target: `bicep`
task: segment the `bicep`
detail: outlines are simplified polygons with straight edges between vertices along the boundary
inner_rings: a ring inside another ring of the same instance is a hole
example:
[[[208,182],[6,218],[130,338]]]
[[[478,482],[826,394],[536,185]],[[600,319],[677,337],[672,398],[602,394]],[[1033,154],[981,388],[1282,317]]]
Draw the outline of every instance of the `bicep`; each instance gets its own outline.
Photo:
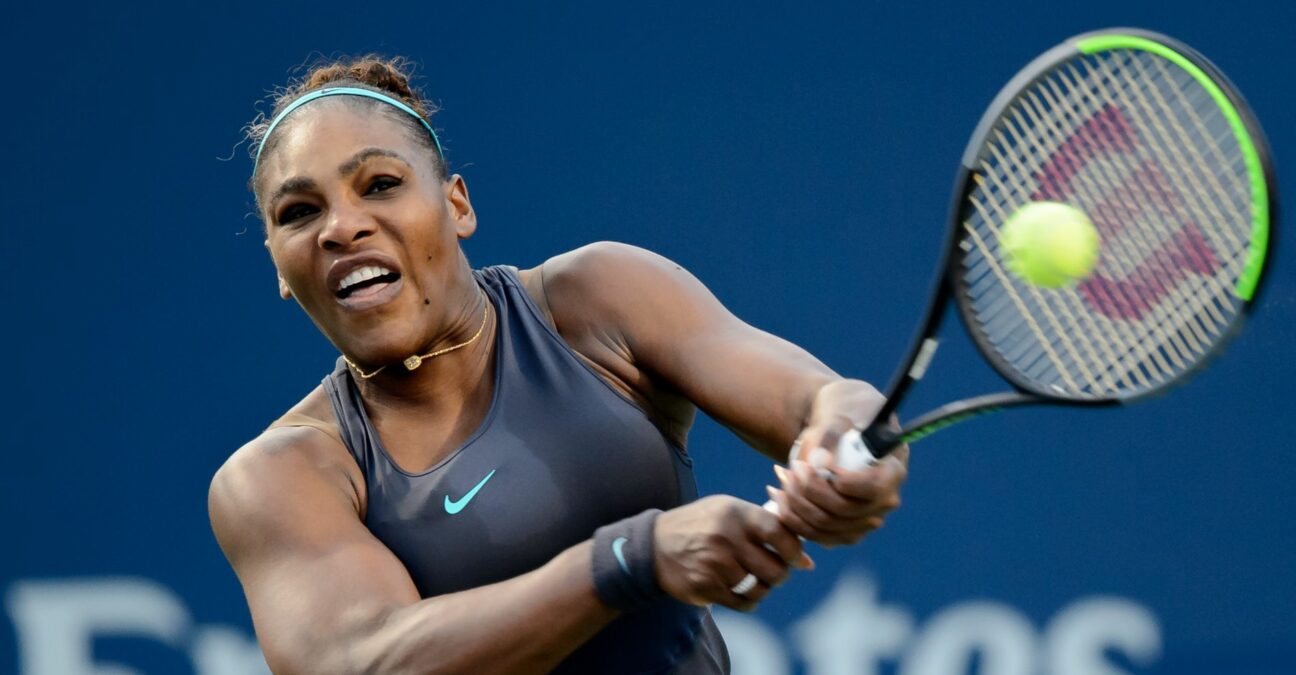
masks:
[[[322,469],[306,453],[280,448],[249,447],[224,467],[213,482],[209,503],[214,532],[243,585],[258,637],[269,664],[277,672],[346,672],[347,636],[364,634],[393,610],[418,602],[418,594],[401,562],[364,527],[341,480]]]

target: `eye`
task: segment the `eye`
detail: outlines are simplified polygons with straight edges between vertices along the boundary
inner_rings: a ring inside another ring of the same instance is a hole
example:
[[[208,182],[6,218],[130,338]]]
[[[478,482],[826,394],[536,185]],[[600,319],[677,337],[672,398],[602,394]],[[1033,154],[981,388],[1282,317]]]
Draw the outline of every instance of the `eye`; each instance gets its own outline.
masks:
[[[401,180],[397,178],[388,176],[380,176],[373,179],[369,184],[366,190],[366,194],[370,194],[387,191],[399,186],[401,184]]]
[[[296,203],[289,205],[280,211],[277,217],[279,224],[287,224],[302,219],[319,211],[315,206],[305,203]]]

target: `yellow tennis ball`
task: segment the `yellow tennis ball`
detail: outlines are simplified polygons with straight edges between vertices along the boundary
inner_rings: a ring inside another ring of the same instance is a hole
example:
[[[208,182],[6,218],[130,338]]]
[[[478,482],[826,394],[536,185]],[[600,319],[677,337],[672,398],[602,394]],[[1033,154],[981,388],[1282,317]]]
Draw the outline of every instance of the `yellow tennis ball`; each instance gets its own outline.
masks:
[[[1049,288],[1057,288],[1084,278],[1091,273],[1097,262],[1100,242],[1097,230],[1083,211],[1064,203],[1040,201],[1027,203],[1011,214],[1000,231],[1000,243],[1006,253],[1007,265],[1017,276],[1034,285]]]

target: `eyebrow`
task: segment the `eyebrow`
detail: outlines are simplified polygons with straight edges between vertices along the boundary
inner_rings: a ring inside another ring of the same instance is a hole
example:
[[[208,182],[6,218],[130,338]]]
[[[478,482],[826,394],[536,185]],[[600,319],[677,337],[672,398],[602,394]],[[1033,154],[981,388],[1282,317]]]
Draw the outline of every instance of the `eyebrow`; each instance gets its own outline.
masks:
[[[358,152],[338,167],[338,175],[341,177],[346,177],[358,170],[363,163],[369,159],[379,156],[393,158],[404,163],[409,164],[399,154],[391,150],[374,147],[369,147]]]
[[[362,166],[364,162],[374,157],[389,157],[408,164],[399,154],[391,150],[375,147],[370,147],[360,151],[338,166],[338,175],[344,178],[354,173]],[[279,186],[271,196],[268,204],[272,206],[278,202],[281,198],[290,193],[308,191],[317,189],[318,185],[312,178],[298,176],[288,179]]]
[[[290,193],[307,191],[312,190],[317,188],[317,183],[312,179],[305,177],[295,177],[287,180],[280,185],[271,196],[270,200],[267,203],[272,207],[284,196]]]

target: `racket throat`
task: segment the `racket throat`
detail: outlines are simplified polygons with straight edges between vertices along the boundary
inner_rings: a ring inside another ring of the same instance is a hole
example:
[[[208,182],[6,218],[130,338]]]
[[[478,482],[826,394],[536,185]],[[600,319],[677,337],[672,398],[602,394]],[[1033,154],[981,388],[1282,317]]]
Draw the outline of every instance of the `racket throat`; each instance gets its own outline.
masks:
[[[862,438],[876,457],[883,457],[900,445],[913,442],[966,420],[1000,411],[1005,408],[1058,402],[1031,394],[1016,392],[1001,392],[977,397],[949,404],[919,417],[898,431],[877,425],[872,425],[862,433]],[[1113,402],[1096,400],[1091,403],[1097,405],[1109,405]],[[1073,405],[1086,405],[1082,402],[1069,401]]]

